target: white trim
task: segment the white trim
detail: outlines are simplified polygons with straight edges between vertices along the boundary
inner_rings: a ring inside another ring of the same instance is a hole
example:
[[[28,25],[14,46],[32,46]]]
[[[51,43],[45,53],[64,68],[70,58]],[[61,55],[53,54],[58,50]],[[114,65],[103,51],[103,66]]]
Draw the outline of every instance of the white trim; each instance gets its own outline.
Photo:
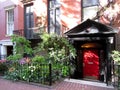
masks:
[[[7,39],[8,40],[2,40],[1,39],[0,44],[7,46],[13,46],[13,44],[11,40]]]
[[[8,6],[4,8],[6,11],[12,9],[13,9],[17,6],[15,5],[12,5]]]
[[[7,55],[7,51],[6,48],[7,50],[6,46],[2,45],[0,48],[1,48],[1,55]]]
[[[13,42],[9,39],[5,39],[7,40],[1,40],[0,43],[0,54],[3,55],[7,55],[7,46],[13,46]],[[4,59],[3,57],[2,59]]]

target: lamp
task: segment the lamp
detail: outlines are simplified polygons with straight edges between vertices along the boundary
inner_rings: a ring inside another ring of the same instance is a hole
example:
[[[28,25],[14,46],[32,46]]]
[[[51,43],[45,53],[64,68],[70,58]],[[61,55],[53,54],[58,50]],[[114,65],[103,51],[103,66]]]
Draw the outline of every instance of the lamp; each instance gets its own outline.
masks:
[[[113,39],[115,38],[111,37],[108,37],[109,43],[112,44],[113,44]]]

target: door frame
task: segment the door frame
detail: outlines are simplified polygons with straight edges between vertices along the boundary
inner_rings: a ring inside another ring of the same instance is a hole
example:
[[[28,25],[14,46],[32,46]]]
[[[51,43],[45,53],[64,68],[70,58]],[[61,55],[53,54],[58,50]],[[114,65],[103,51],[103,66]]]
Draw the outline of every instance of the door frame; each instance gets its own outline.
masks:
[[[106,59],[106,45],[103,45],[106,43],[102,41],[97,42],[99,41],[85,42],[87,41],[82,42],[78,41],[80,42],[76,42],[75,46],[77,51],[77,56],[75,60],[76,64],[76,69],[73,75],[73,78],[80,79],[84,79],[83,76],[83,50],[86,49],[97,49],[98,50],[99,58],[99,79],[96,81],[100,81],[105,82],[106,80],[106,78],[104,78],[104,80],[100,78],[102,77],[100,73],[101,73],[101,69],[102,69],[101,63],[102,61],[106,61],[105,57]],[[98,46],[92,47],[87,48],[85,47],[80,47],[84,44],[87,44],[85,43],[98,43],[96,45]],[[106,73],[105,72],[104,77],[106,77]],[[104,55],[101,55],[101,53],[104,53]],[[104,67],[105,69],[105,66]]]

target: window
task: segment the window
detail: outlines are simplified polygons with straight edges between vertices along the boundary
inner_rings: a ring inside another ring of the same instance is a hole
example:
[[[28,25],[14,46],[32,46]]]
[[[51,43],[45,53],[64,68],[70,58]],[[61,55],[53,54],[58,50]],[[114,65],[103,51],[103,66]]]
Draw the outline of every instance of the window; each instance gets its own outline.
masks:
[[[60,33],[60,26],[61,28],[60,23],[60,0],[51,0],[50,3],[50,31],[49,32],[51,33],[55,33],[59,35]]]
[[[25,37],[28,39],[33,38],[33,30],[29,28],[33,28],[34,26],[34,19],[33,8],[33,4],[27,4],[29,5],[25,5],[24,8],[24,22],[25,26],[24,24],[25,32]]]
[[[7,17],[6,18],[7,22],[6,20],[7,24],[6,22],[7,30],[7,35],[12,35],[13,34],[14,26],[14,9],[9,9],[11,10],[6,10],[6,15]]]
[[[25,22],[26,28],[26,29],[34,27],[34,22],[33,9],[33,5],[27,5],[29,6],[25,6],[25,20],[26,24]]]
[[[83,20],[85,20],[89,18],[90,19],[91,19],[96,16],[98,9],[98,2],[99,4],[98,0],[83,0],[82,6],[83,8]]]
[[[98,5],[98,0],[83,0],[83,7],[94,6]]]

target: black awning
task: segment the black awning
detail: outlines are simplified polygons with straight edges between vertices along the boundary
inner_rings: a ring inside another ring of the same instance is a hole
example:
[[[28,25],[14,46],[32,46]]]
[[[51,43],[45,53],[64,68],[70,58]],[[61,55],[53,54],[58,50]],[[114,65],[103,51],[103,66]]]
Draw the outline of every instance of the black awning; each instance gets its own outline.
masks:
[[[118,31],[118,30],[110,26],[103,24],[99,22],[97,22],[89,19],[85,21],[73,28],[66,32],[65,35],[66,35],[71,38],[76,37],[109,37],[114,35],[119,32]]]

